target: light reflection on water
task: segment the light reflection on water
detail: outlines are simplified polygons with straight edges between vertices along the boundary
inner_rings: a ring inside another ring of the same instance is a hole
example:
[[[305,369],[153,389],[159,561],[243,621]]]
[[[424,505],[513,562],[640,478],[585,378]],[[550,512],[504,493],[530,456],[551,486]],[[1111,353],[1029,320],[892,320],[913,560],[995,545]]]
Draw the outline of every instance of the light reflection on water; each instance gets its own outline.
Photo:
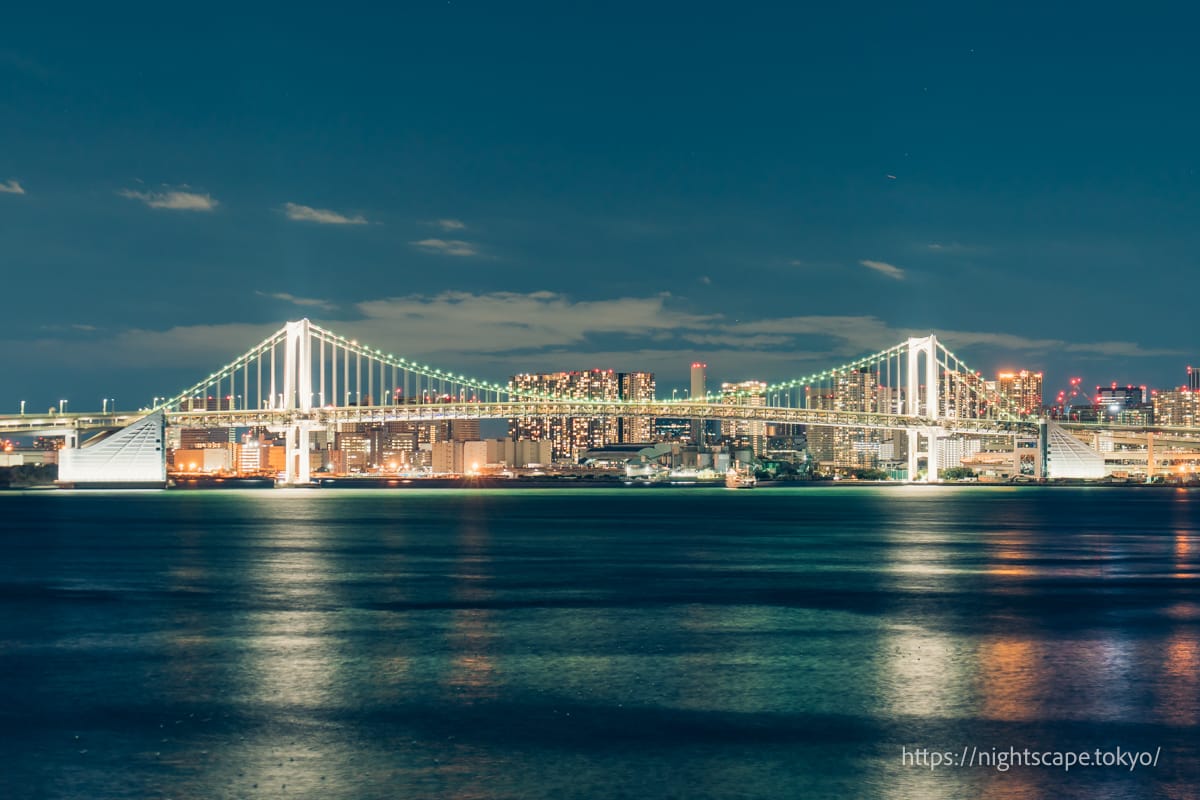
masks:
[[[1194,629],[1190,631],[1177,631],[1170,636],[1163,651],[1162,671],[1154,683],[1157,689],[1156,716],[1165,723],[1173,726],[1192,728],[1200,724],[1200,718],[1197,700],[1200,695],[1200,644],[1197,640],[1197,634]]]
[[[1184,797],[1199,771],[1194,729],[1200,719],[1200,605],[1194,590],[1197,533],[1191,493],[838,487],[789,491],[723,492],[298,492],[190,495],[0,498],[15,526],[0,535],[0,642],[10,701],[0,723],[29,731],[0,761],[0,780],[47,796],[610,797]],[[1087,747],[1163,745],[1164,766],[1131,774],[1026,769],[933,771],[900,764],[900,747]]]
[[[908,625],[898,626],[883,639],[882,646],[886,656],[881,680],[887,699],[887,707],[891,715],[899,717],[960,717],[972,714],[971,693],[971,660],[962,640],[949,634]]]
[[[981,698],[980,715],[985,718],[1013,722],[1039,719],[1038,699],[1044,691],[1037,685],[1043,676],[1042,665],[1044,658],[1040,642],[1030,639],[998,636],[983,639],[978,647],[979,679]]]

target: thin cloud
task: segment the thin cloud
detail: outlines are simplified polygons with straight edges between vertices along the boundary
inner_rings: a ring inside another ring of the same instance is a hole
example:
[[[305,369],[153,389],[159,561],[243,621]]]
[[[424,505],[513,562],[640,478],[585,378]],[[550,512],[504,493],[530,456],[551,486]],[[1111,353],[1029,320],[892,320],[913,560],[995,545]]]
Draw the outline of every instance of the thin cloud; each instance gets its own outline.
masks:
[[[437,227],[444,231],[456,231],[465,230],[467,227],[463,221],[452,218],[444,218],[427,222],[426,224]]]
[[[925,245],[925,250],[931,253],[943,255],[961,255],[978,254],[987,252],[985,248],[977,246],[963,244],[959,242],[932,242]]]
[[[211,212],[220,204],[210,194],[190,191],[187,187],[173,188],[166,187],[162,192],[140,191],[124,189],[117,192],[120,196],[141,201],[150,208],[187,211]]]
[[[328,311],[335,310],[337,305],[323,299],[299,297],[285,292],[270,293],[261,291],[256,291],[257,295],[281,301],[305,308],[317,308]]]
[[[444,255],[464,257],[478,255],[478,251],[475,245],[469,242],[461,240],[446,240],[438,238],[430,238],[412,242],[410,244],[427,252],[436,253]]]
[[[400,341],[422,339],[442,352],[503,352],[513,350],[537,350],[581,343],[600,336],[643,338],[658,332],[694,330],[716,321],[718,317],[692,314],[670,308],[667,295],[620,298],[596,301],[576,301],[565,295],[547,291],[524,294],[504,292],[484,294],[449,292],[430,296],[416,295],[363,302],[356,306],[363,320],[338,324],[351,326],[363,341]],[[431,343],[429,331],[438,331]]]
[[[886,262],[865,259],[857,262],[863,266],[897,280],[903,280],[905,276],[905,271],[901,268]]]
[[[1044,353],[1069,352],[1098,357],[1139,357],[1180,356],[1188,354],[1186,350],[1161,348],[1145,348],[1135,342],[1113,341],[1073,342],[1056,338],[1040,339],[1005,333],[943,330],[937,332],[938,339],[948,346],[957,349],[969,347],[986,347],[1026,353]],[[919,336],[928,335],[929,331],[906,331],[906,335]]]
[[[95,332],[99,330],[96,326],[84,323],[71,323],[69,324],[46,324],[40,326],[40,330],[57,333],[74,331],[88,333]]]
[[[906,338],[910,334],[889,327],[884,321],[869,315],[856,316],[812,315],[766,319],[739,323],[729,329],[743,336],[754,336],[764,334],[784,334],[796,339],[824,338],[831,342],[826,352],[831,356],[850,356],[872,352]]]
[[[24,195],[26,192],[23,186],[15,179],[12,179],[6,182],[0,182],[0,193]]]
[[[335,311],[338,319],[320,323],[340,334],[445,369],[497,381],[514,372],[593,366],[651,370],[667,375],[679,375],[691,361],[704,360],[725,375],[777,380],[792,378],[890,347],[912,336],[927,336],[931,330],[897,327],[873,315],[767,317],[745,321],[689,311],[668,294],[581,301],[552,291],[474,293],[460,292],[392,297],[337,308],[329,301],[281,292],[259,292],[258,296],[287,303],[316,316]],[[133,365],[146,369],[194,370],[197,376],[229,360],[280,326],[230,323],[155,330],[98,331],[82,338],[78,329],[46,330],[38,339],[0,343],[0,352],[27,351],[39,360],[87,371]],[[1133,358],[1179,355],[1178,351],[1147,348],[1130,341],[1071,341],[999,332],[943,329],[935,332],[943,343],[978,367],[995,354],[1035,361],[1068,352],[1078,359]]]
[[[763,334],[759,335],[694,333],[687,333],[681,336],[683,340],[696,345],[714,345],[723,347],[754,348],[776,346],[790,344],[793,340],[792,336]]]
[[[346,225],[362,225],[367,224],[367,220],[361,215],[349,216],[327,209],[319,209],[304,205],[288,202],[283,206],[287,217],[292,220],[310,222],[321,224]]]

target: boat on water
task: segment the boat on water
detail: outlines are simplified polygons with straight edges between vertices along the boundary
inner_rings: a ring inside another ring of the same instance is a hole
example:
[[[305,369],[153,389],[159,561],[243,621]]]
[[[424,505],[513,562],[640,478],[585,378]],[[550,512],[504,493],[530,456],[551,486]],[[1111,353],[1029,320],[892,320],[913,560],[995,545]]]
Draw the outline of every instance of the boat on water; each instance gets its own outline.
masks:
[[[754,488],[757,484],[757,480],[752,471],[748,468],[744,468],[735,463],[726,473],[725,483],[727,488],[742,489]]]

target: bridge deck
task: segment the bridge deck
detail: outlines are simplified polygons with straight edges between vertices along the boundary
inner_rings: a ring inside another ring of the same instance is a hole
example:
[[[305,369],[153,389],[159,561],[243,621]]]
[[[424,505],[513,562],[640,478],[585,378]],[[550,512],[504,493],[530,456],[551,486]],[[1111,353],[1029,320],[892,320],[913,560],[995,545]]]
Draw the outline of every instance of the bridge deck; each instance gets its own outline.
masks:
[[[939,428],[948,433],[987,435],[1037,435],[1038,421],[960,418],[930,418],[893,413],[833,411],[779,406],[759,406],[671,401],[635,402],[522,400],[495,402],[449,402],[314,408],[309,411],[278,409],[249,409],[167,412],[167,424],[198,428],[218,428],[285,425],[300,418],[318,424],[402,421],[427,422],[457,419],[506,419],[524,417],[589,417],[688,418],[896,430]],[[0,415],[0,435],[62,435],[83,431],[121,428],[148,414],[149,410],[132,412],[47,414],[43,415]],[[1160,426],[1119,426],[1090,423],[1059,423],[1062,428],[1074,432],[1108,432],[1131,441],[1152,432],[1187,444],[1200,440],[1200,427]]]

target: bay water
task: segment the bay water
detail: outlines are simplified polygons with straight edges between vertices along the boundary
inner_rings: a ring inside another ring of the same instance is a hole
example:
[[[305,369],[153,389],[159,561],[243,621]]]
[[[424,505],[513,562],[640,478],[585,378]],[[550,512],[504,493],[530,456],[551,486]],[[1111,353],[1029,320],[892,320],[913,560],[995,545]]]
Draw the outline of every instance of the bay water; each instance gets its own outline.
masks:
[[[2,493],[0,504],[0,796],[16,798],[924,798],[1194,798],[1200,778],[1200,492],[1163,488],[809,486],[753,489],[314,490]],[[1118,750],[1155,763],[1062,767],[1014,763],[1014,753],[1084,753],[1101,761]]]

